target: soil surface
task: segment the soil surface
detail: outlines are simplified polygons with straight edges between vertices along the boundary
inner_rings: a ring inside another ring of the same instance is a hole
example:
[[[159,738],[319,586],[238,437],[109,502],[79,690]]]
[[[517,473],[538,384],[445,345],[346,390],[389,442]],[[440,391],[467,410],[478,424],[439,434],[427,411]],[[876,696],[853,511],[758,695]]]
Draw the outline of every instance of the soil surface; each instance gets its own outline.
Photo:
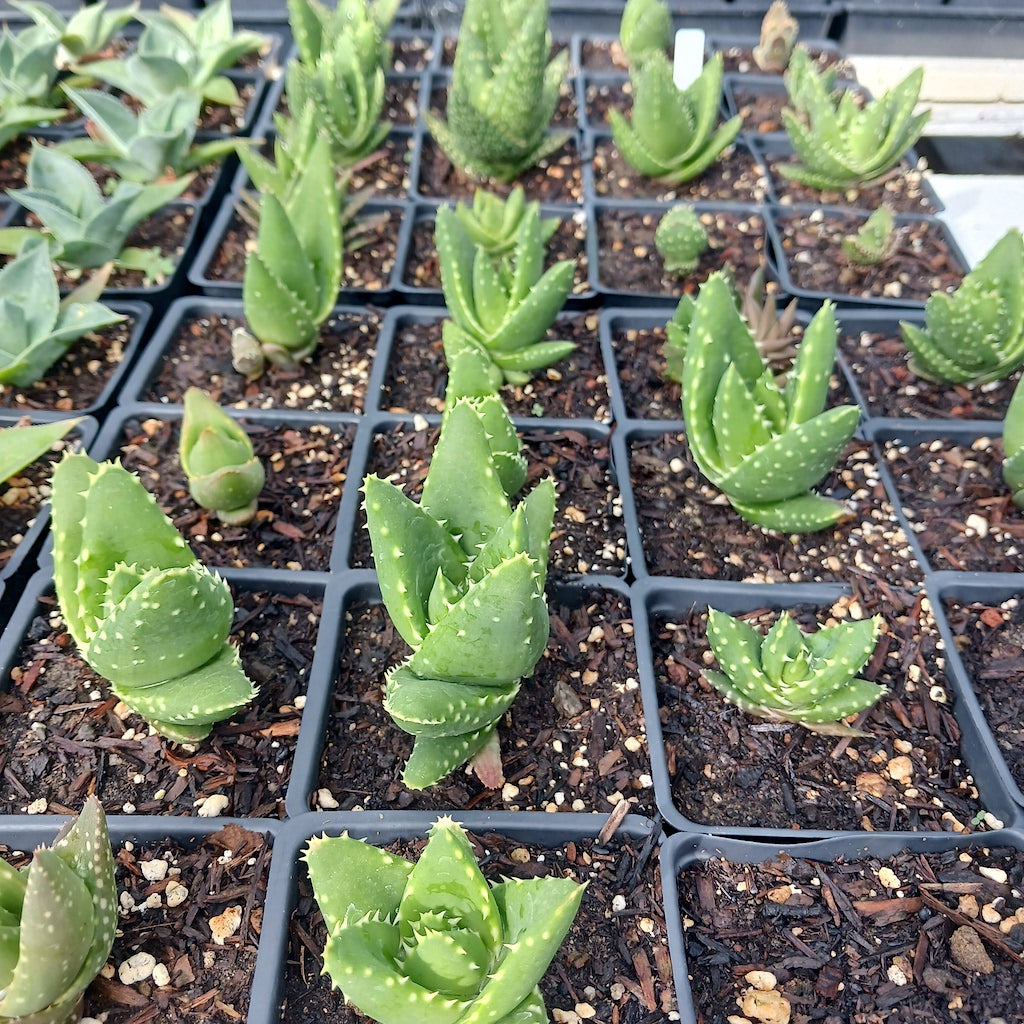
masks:
[[[883,636],[860,676],[887,688],[873,708],[855,718],[854,726],[868,735],[861,738],[824,736],[796,724],[767,722],[731,706],[704,678],[704,669],[715,663],[706,639],[707,614],[680,598],[677,609],[651,617],[652,651],[674,803],[685,817],[709,827],[771,827],[784,829],[970,831],[982,809],[959,746],[960,730],[952,712],[953,696],[945,677],[938,630],[922,596],[875,581],[854,580],[854,598],[840,598],[833,606],[800,606],[791,612],[805,631],[877,614],[884,616]],[[778,618],[778,609],[742,615],[763,635]]]
[[[568,357],[538,372],[527,385],[507,385],[502,388],[501,395],[511,416],[567,417],[608,422],[611,418],[607,379],[601,353],[596,313],[560,316],[548,333],[548,339],[571,340],[578,346]],[[382,409],[392,412],[443,413],[447,374],[442,339],[442,310],[436,319],[421,320],[419,315],[397,323],[379,404]]]
[[[385,672],[410,654],[380,602],[356,599],[346,609],[344,635],[315,804],[326,810],[325,793],[343,809],[450,809],[607,812],[624,797],[632,800],[631,811],[651,816],[655,813],[646,736],[638,684],[631,612],[626,597],[612,590],[572,590],[550,595],[551,631],[546,650],[499,729],[506,786],[500,790],[485,790],[478,778],[462,768],[426,791],[410,791],[400,779],[414,740],[395,725],[382,706]]]
[[[505,877],[567,876],[589,884],[574,924],[540,984],[549,1013],[562,1020],[590,1019],[628,1024],[661,1024],[676,1007],[667,947],[657,859],[659,847],[649,842],[617,835],[601,846],[591,839],[577,839],[560,848],[548,848],[492,834],[470,835],[485,876],[494,883]],[[340,992],[331,990],[329,976],[320,976],[326,932],[304,865],[300,862],[296,908],[292,913],[282,1024],[307,1024],[318,1021],[347,1024],[369,1019],[343,1002]],[[422,840],[391,843],[385,849],[415,861],[424,844]],[[619,896],[626,904],[617,910]]]
[[[883,1020],[890,1024],[971,1024],[1021,1020],[1020,957],[1024,926],[1014,914],[1021,905],[1024,854],[1006,847],[925,854],[904,852],[889,858],[839,859],[826,865],[783,854],[760,864],[737,864],[717,857],[683,869],[678,884],[686,931],[686,956],[699,1019],[707,1024],[726,1024],[753,986],[745,979],[751,970],[768,971],[776,978],[772,988],[790,1002],[794,1021],[820,1021],[824,1024]]]
[[[773,74],[759,67],[754,60],[751,46],[731,45],[722,49],[725,72],[760,75]],[[801,42],[800,46],[812,56],[816,69],[820,71],[829,68],[834,68],[838,78],[854,78],[855,74],[852,63],[835,50],[805,45]]]
[[[87,793],[96,793],[108,813],[196,815],[207,797],[226,796],[229,802],[221,813],[251,817],[284,817],[284,794],[289,781],[322,605],[321,597],[233,587],[236,613],[231,639],[239,648],[243,668],[260,690],[254,702],[214,728],[210,737],[195,745],[175,744],[155,735],[142,718],[119,703],[106,682],[83,662],[64,626],[51,590],[47,590],[11,671],[11,690],[0,695],[0,812],[23,813],[30,804],[49,813],[76,813]]]
[[[965,572],[1024,572],[1024,513],[1012,503],[1012,496],[1002,477],[1003,448],[1001,438],[980,438],[972,444],[956,444],[946,439],[908,446],[892,442],[884,444],[884,458],[896,483],[903,509],[933,570],[953,570]]]

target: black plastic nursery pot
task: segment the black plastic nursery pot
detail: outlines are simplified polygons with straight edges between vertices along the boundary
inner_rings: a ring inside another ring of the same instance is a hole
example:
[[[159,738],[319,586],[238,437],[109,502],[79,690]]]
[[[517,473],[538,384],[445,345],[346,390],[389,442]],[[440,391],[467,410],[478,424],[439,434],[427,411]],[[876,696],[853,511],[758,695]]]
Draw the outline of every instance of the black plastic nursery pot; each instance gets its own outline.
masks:
[[[501,875],[520,878],[556,875],[588,882],[581,909],[562,946],[540,983],[550,1013],[595,1013],[594,1019],[665,1020],[676,1008],[666,933],[679,927],[678,919],[666,920],[661,911],[657,864],[659,831],[650,821],[630,814],[610,837],[601,836],[605,815],[517,815],[463,811],[452,816],[467,829],[486,878],[496,883]],[[326,932],[301,855],[312,838],[347,833],[415,861],[437,814],[400,811],[392,814],[310,814],[291,820],[278,836],[255,985],[249,1024],[292,1024],[326,1018],[345,1024],[362,1019],[321,972]]]
[[[966,839],[949,836],[872,836],[840,838],[805,844],[766,844],[675,834],[663,845],[661,865],[668,918],[682,920],[681,947],[672,947],[676,962],[683,961],[687,977],[680,981],[680,1022],[721,1022],[759,1006],[764,1013],[803,1013],[838,1020],[855,1019],[855,1014],[909,1013],[942,1024],[965,1020],[1014,1020],[1019,1008],[1019,916],[1024,839],[1016,829]]]
[[[1024,167],[1024,138],[1017,136],[998,137],[994,136],[927,135],[919,139],[915,147],[918,153],[925,158],[935,173],[957,175],[1017,175]]]
[[[982,738],[983,729],[971,707],[961,707],[960,694],[947,675],[940,631],[920,589],[882,583],[843,585],[749,585],[684,580],[643,582],[633,586],[634,616],[658,807],[667,823],[678,829],[776,842],[854,832],[961,833],[1001,827],[1015,821],[1016,808]],[[805,631],[872,615],[883,616],[878,645],[860,675],[881,686],[877,703],[853,721],[862,736],[821,735],[791,722],[769,722],[741,711],[718,694],[704,678],[704,669],[714,663],[705,637],[707,607],[749,620],[763,634],[785,608]]]

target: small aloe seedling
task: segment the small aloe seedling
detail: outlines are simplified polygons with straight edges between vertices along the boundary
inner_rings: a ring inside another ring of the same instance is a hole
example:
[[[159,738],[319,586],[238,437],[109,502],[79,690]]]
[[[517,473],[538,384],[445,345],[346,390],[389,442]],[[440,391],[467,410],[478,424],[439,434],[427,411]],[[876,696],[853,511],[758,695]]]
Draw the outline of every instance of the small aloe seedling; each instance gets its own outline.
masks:
[[[46,242],[40,237],[29,237],[24,242],[16,258],[0,269],[0,383],[24,387],[36,382],[84,334],[121,322],[126,319],[95,300],[107,280],[109,268],[80,285],[62,301]]]
[[[625,159],[643,175],[675,185],[691,180],[708,168],[734,140],[742,126],[739,115],[716,128],[719,115],[723,69],[723,56],[718,52],[707,62],[698,78],[685,89],[676,88],[669,59],[663,52],[651,52],[639,67],[631,68],[630,75],[633,88],[631,123],[617,110],[609,111],[609,119],[615,143]]]
[[[38,25],[27,28],[16,34],[4,24],[0,38],[0,146],[5,145],[22,131],[62,117],[67,113],[66,108],[55,106],[52,95],[57,74],[56,57],[59,41]]]
[[[698,215],[692,207],[685,205],[678,205],[669,210],[660,220],[655,233],[654,244],[664,262],[665,270],[670,273],[684,275],[694,272],[698,266],[702,255],[707,251],[709,244],[707,233]]]
[[[818,190],[838,189],[869,184],[884,176],[919,138],[930,116],[930,110],[913,115],[923,79],[923,69],[917,68],[902,81],[880,97],[860,107],[852,90],[831,93],[832,76],[821,76],[807,53],[798,48],[793,54],[786,80],[792,107],[783,108],[782,119],[799,163],[779,167],[784,176]]]
[[[447,815],[436,820],[419,860],[414,863],[347,836],[312,838],[303,857],[328,931],[323,968],[348,1001],[380,1024],[404,1024],[418,1018],[435,1022],[481,1022],[533,1024],[549,1019],[538,984],[575,919],[586,886],[563,877],[510,878],[491,885],[484,879],[465,831]]]
[[[682,377],[683,409],[689,443],[701,472],[725,494],[741,517],[764,528],[793,533],[820,530],[837,521],[845,509],[840,503],[809,491],[831,469],[858,426],[860,412],[851,405],[824,410],[835,355],[837,328],[831,303],[824,304],[807,327],[785,386],[781,388],[759,353],[752,334],[739,313],[734,295],[723,275],[714,273],[702,287],[687,325]],[[675,321],[668,323],[668,333],[685,329]]]
[[[473,176],[510,181],[560,148],[570,136],[568,132],[547,133],[557,104],[559,89],[567,68],[568,54],[564,52],[549,61],[548,0],[466,0],[447,101],[447,123],[428,111],[424,115],[428,127],[451,162]]]
[[[910,369],[919,376],[937,382],[980,384],[1004,379],[1024,363],[1024,240],[1019,229],[1010,229],[964,278],[954,293],[933,292],[926,303],[924,328],[901,320],[903,339],[910,353]]]
[[[762,21],[759,42],[753,49],[752,55],[758,68],[764,72],[778,74],[784,72],[789,64],[795,47],[800,25],[791,14],[784,0],[773,0]]]
[[[189,483],[190,496],[200,505],[215,512],[220,520],[230,525],[242,525],[251,521],[256,512],[258,497],[265,483],[265,470],[254,452],[252,443],[245,431],[205,392],[192,386],[185,393],[179,448],[180,461]]]
[[[892,210],[886,206],[881,206],[870,215],[855,234],[845,237],[842,242],[842,250],[847,259],[856,266],[872,266],[884,262],[892,256],[897,247],[898,235]]]
[[[639,65],[651,51],[666,52],[672,40],[672,26],[670,12],[662,0],[627,0],[623,8],[619,32],[620,42],[630,66]]]
[[[165,737],[180,742],[195,742],[207,736],[215,723],[235,713],[255,696],[255,688],[243,671],[236,648],[228,642],[234,610],[228,583],[201,565],[173,525],[135,475],[114,462],[98,463],[83,454],[72,454],[58,463],[52,478],[53,563],[57,597],[66,626],[88,664],[110,682],[112,691]]]
[[[476,189],[471,205],[458,201],[455,210],[456,216],[466,229],[475,244],[482,247],[492,258],[508,255],[515,247],[520,227],[527,213],[535,208],[539,211],[539,203],[535,201],[526,202],[524,189],[517,185],[505,199],[483,189]],[[542,243],[548,242],[559,226],[558,218],[547,218],[540,221],[540,235]]]
[[[1024,387],[1018,382],[1004,418],[1003,436],[1004,460],[1002,469],[1005,482],[1011,490],[1013,503],[1024,509]]]
[[[786,611],[763,637],[749,623],[709,607],[707,637],[722,671],[705,671],[706,678],[726,699],[751,714],[778,721],[790,721],[833,734],[854,732],[840,720],[871,707],[885,691],[882,687],[857,676],[875,650],[882,623],[881,617],[846,622],[805,634]]]
[[[513,252],[496,263],[483,247],[477,245],[462,221],[450,207],[440,207],[435,218],[435,239],[439,257],[443,292],[451,320],[445,324],[446,333],[458,333],[479,350],[479,358],[487,365],[496,389],[503,382],[523,384],[529,381],[531,372],[564,358],[574,347],[573,342],[541,340],[563,306],[572,284],[574,265],[569,261],[561,261],[544,271],[545,250],[539,206],[524,210]]]
[[[496,726],[518,694],[522,678],[532,672],[545,647],[549,629],[544,587],[555,496],[553,481],[544,479],[512,511],[504,482],[523,482],[519,441],[499,399],[494,399],[482,415],[478,401],[460,397],[449,403],[418,506],[391,483],[371,474],[364,480],[364,504],[382,599],[397,630],[414,652],[387,675],[384,706],[399,727],[415,736],[413,751],[402,778],[411,789],[427,788],[469,760],[485,785],[494,789],[503,783]]]
[[[5,482],[52,448],[54,444],[62,438],[81,421],[80,417],[37,424],[18,425],[0,429],[0,483]]]
[[[0,857],[0,1020],[13,1024],[68,1024],[80,1018],[82,994],[106,963],[117,931],[117,894],[114,862],[105,816],[97,799],[90,795],[77,818],[60,830],[52,846],[38,848],[27,865],[18,871]]]
[[[74,62],[86,61],[99,55],[109,44],[114,35],[134,18],[139,6],[137,0],[131,4],[107,11],[107,0],[83,6],[69,18],[43,0],[11,0],[12,5],[26,14],[59,43],[55,62],[58,69],[63,68]]]

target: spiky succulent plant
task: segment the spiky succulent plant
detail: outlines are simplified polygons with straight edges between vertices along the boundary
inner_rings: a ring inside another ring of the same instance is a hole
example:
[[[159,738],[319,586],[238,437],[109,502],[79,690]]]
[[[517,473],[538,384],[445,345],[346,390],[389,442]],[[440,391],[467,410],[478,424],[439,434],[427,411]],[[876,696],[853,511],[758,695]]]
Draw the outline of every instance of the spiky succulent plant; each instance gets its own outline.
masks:
[[[784,72],[789,64],[795,47],[800,25],[791,14],[784,0],[773,0],[761,24],[759,43],[753,48],[752,55],[755,63],[761,71],[778,74]]]
[[[666,272],[682,275],[690,274],[697,269],[701,257],[708,248],[708,236],[699,216],[691,206],[681,204],[673,207],[660,219],[654,238],[655,248],[662,257]]]
[[[18,425],[0,429],[0,484],[8,480],[46,452],[81,421],[81,417],[43,423]]]
[[[503,782],[496,726],[519,692],[521,679],[532,671],[545,646],[550,626],[543,592],[556,494],[551,479],[542,480],[512,511],[504,482],[521,483],[524,477],[518,438],[498,398],[482,413],[480,403],[460,397],[449,403],[418,506],[394,485],[372,474],[364,480],[365,510],[382,599],[397,630],[414,652],[388,674],[384,706],[399,727],[416,737],[402,780],[412,789],[425,789],[470,759],[484,784],[493,789]]]
[[[114,462],[97,463],[85,454],[71,454],[58,463],[52,478],[53,563],[57,597],[65,623],[87,664],[110,682],[112,691],[165,737],[182,742],[196,742],[210,733],[213,724],[233,714],[252,699],[256,691],[242,669],[236,648],[228,642],[234,610],[228,583],[202,565],[135,475]]]
[[[793,533],[821,530],[838,520],[845,508],[839,502],[821,497],[809,490],[831,469],[858,426],[860,413],[853,405],[824,410],[835,354],[837,330],[831,303],[824,304],[808,325],[786,384],[780,388],[770,367],[765,365],[728,284],[721,274],[713,274],[699,291],[686,332],[682,379],[683,411],[689,443],[699,469],[727,498],[741,517],[764,528]],[[670,321],[669,333],[684,328]]]
[[[641,63],[651,51],[666,52],[672,40],[672,25],[670,12],[662,0],[626,0],[621,17],[619,33],[620,43],[630,65],[634,66]]]
[[[114,863],[105,815],[96,797],[88,796],[79,815],[60,830],[52,846],[36,849],[29,864],[18,871],[0,857],[0,1022],[7,1024],[67,1024],[80,1018],[82,994],[104,965],[111,950],[117,929],[117,894]]]
[[[455,210],[456,216],[466,229],[475,244],[482,247],[493,257],[505,256],[515,248],[519,230],[524,218],[531,209],[540,209],[537,201],[526,202],[524,188],[516,185],[505,200],[486,189],[476,189],[471,205],[458,200]],[[540,235],[542,243],[546,243],[558,228],[560,221],[556,218],[545,218],[540,221]]]
[[[1024,389],[1019,380],[1004,418],[1003,435],[1004,461],[1002,469],[1004,480],[1011,491],[1014,504],[1024,509]]]
[[[1024,240],[1019,230],[1014,228],[1008,231],[964,278],[954,293],[933,292],[926,303],[924,327],[901,320],[903,339],[909,353],[910,369],[920,377],[939,382],[980,384],[1004,379],[1024,363]]]
[[[126,319],[95,300],[105,284],[108,274],[100,273],[79,286],[62,301],[46,241],[38,237],[29,237],[24,242],[16,258],[0,269],[0,383],[25,387],[40,379],[53,364],[83,335]]]
[[[787,612],[783,612],[764,637],[748,623],[709,607],[707,637],[722,671],[705,671],[705,677],[727,699],[748,713],[775,720],[791,721],[833,733],[850,732],[840,721],[873,705],[885,691],[882,687],[857,676],[875,649],[882,624],[881,617],[850,621],[805,634]]]
[[[297,49],[299,61],[312,66],[324,53],[328,53],[335,39],[346,34],[353,36],[368,66],[379,66],[387,70],[391,59],[391,46],[387,39],[387,34],[399,7],[400,0],[338,0],[337,4],[328,7],[316,0],[287,0],[288,18]]]
[[[251,521],[256,512],[257,500],[265,482],[265,471],[246,432],[202,389],[191,386],[184,394],[184,407],[179,444],[179,458],[189,483],[190,494],[198,504],[215,512],[220,520],[230,525],[242,525]]]
[[[847,259],[856,266],[872,266],[883,262],[891,257],[897,248],[898,236],[892,209],[884,205],[877,208],[863,223],[857,232],[844,238],[842,242],[842,250]]]
[[[811,57],[800,48],[793,53],[786,77],[791,105],[782,110],[782,119],[798,163],[781,165],[779,170],[786,177],[819,190],[836,189],[869,184],[884,176],[919,138],[930,116],[930,111],[914,114],[923,78],[923,68],[918,68],[884,94],[860,107],[854,91],[831,92],[832,77],[819,74]]]
[[[609,120],[615,143],[625,159],[643,175],[675,185],[691,180],[708,168],[734,140],[741,127],[741,119],[738,115],[718,127],[723,69],[723,56],[718,52],[710,58],[697,78],[682,91],[676,87],[670,62],[666,54],[655,51],[629,73],[633,88],[633,102],[630,122],[617,110],[609,110]]]
[[[548,132],[569,57],[564,51],[548,62],[551,42],[548,30],[548,0],[466,0],[447,100],[447,122],[428,111],[423,114],[428,127],[450,161],[472,176],[510,181],[563,146],[570,132]]]
[[[531,372],[565,357],[575,347],[571,342],[542,340],[563,306],[572,284],[574,265],[569,261],[561,261],[544,271],[545,248],[539,207],[529,207],[523,213],[512,252],[496,261],[474,238],[453,209],[442,206],[436,213],[435,236],[445,300],[451,320],[445,323],[444,333],[465,335],[461,343],[475,346],[496,387],[503,382],[522,384],[529,380]]]
[[[139,6],[138,1],[112,10],[107,10],[107,0],[88,4],[76,11],[69,17],[43,0],[11,0],[12,6],[25,13],[47,33],[59,43],[55,60],[56,68],[62,68],[73,62],[87,60],[101,53],[109,44],[113,36],[135,16]]]
[[[323,967],[349,1002],[381,1024],[403,1024],[412,1019],[451,1024],[538,1024],[549,1019],[538,984],[575,919],[586,886],[563,877],[509,878],[492,885],[484,878],[464,829],[445,815],[431,827],[426,845],[415,864],[346,835],[311,839],[304,857],[328,933]]]

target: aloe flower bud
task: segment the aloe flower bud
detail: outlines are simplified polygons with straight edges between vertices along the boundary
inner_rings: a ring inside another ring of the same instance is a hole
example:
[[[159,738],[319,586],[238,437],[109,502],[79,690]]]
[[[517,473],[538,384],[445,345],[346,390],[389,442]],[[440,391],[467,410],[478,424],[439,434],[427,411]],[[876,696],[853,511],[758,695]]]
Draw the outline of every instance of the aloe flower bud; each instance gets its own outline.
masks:
[[[666,51],[672,40],[672,26],[670,13],[666,5],[659,0],[627,0],[623,8],[620,24],[619,36],[623,50],[630,65],[635,65],[643,61],[651,51]]]
[[[213,511],[225,523],[235,525],[247,524],[255,515],[258,496],[265,482],[264,468],[255,455],[251,441],[245,431],[200,388],[190,387],[184,395],[184,409],[179,446],[179,457],[189,483],[190,494],[198,504]]]
[[[405,1024],[416,1020],[437,1024],[538,1024],[549,1019],[538,984],[575,919],[585,887],[568,878],[507,879],[490,885],[480,870],[465,831],[447,815],[434,824],[419,860],[413,863],[347,836],[312,838],[304,856],[328,932],[323,968],[348,1001],[380,1024]]]
[[[88,797],[78,818],[61,829],[52,847],[36,849],[31,862],[19,871],[0,858],[0,1024],[66,1024],[79,1019],[82,994],[104,965],[112,947],[117,927],[117,897],[113,857],[104,813],[96,797]]]
[[[898,238],[892,211],[888,206],[881,206],[870,215],[855,234],[844,238],[842,242],[843,253],[850,262],[858,266],[871,266],[885,261],[895,252]]]
[[[886,691],[872,682],[856,677],[875,649],[882,623],[881,617],[847,622],[805,634],[785,611],[764,637],[746,622],[709,607],[707,637],[722,671],[705,671],[706,679],[730,701],[745,711],[769,719],[795,722],[811,727],[830,724],[870,707]],[[832,725],[823,731],[835,733],[851,731],[844,725]]]
[[[781,73],[788,67],[796,42],[799,30],[798,22],[790,13],[784,0],[774,0],[762,20],[759,43],[753,49],[752,56],[759,69],[769,73]]]
[[[655,247],[664,260],[666,272],[684,275],[691,273],[697,269],[701,257],[708,247],[708,237],[699,217],[692,207],[684,205],[672,207],[661,219],[655,233]]]
[[[228,642],[234,608],[227,582],[204,568],[137,478],[115,462],[97,463],[83,453],[64,457],[52,476],[53,561],[57,596],[66,626],[89,666],[110,681],[112,691],[167,739],[190,743],[208,736],[213,724],[233,714],[252,699],[256,690],[241,669],[237,649]]]

